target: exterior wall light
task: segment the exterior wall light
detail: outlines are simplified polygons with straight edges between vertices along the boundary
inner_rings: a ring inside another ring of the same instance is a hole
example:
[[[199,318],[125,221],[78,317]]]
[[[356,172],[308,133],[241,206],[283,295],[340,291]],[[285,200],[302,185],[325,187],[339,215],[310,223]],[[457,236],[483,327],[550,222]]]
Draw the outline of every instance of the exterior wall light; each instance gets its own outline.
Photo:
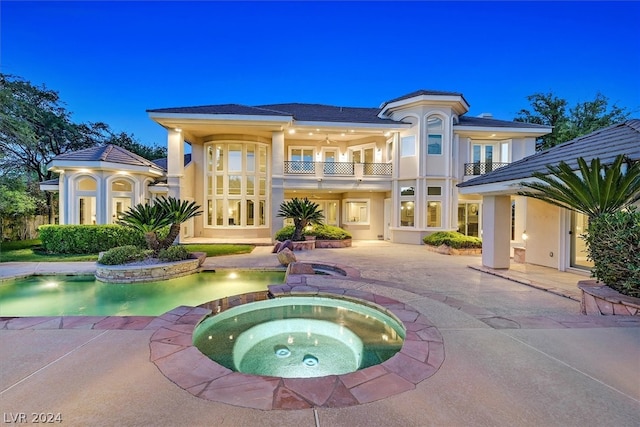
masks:
[[[529,237],[525,230],[522,234],[522,240],[524,241],[528,240],[528,236]]]

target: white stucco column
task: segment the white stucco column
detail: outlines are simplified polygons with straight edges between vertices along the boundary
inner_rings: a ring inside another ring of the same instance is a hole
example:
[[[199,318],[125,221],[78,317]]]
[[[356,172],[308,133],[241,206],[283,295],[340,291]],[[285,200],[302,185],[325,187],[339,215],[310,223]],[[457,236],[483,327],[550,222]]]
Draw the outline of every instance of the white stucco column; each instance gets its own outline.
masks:
[[[482,222],[483,231],[482,238],[483,242],[482,253],[482,262],[484,266],[499,269],[508,269],[510,265],[510,236],[511,214],[511,205],[510,196],[483,196],[482,213],[483,217]]]
[[[96,180],[96,224],[108,224],[108,204],[111,203],[111,191],[107,188],[107,184],[103,173],[98,172],[93,176]]]
[[[280,206],[284,199],[284,170],[285,152],[284,131],[272,132],[271,161],[271,192],[270,196],[271,212],[271,235],[272,239],[277,231],[283,227],[284,218],[276,217]]]
[[[58,187],[59,191],[58,196],[58,221],[60,225],[64,225],[69,224],[69,220],[67,216],[68,211],[67,206],[72,206],[67,198],[69,193],[68,190],[68,177],[64,170],[61,170],[58,180]]]
[[[169,190],[168,195],[169,197],[180,198],[181,194],[181,187],[183,183],[184,171],[184,141],[182,136],[182,132],[174,129],[169,129],[167,143],[168,150],[167,165],[167,182]]]

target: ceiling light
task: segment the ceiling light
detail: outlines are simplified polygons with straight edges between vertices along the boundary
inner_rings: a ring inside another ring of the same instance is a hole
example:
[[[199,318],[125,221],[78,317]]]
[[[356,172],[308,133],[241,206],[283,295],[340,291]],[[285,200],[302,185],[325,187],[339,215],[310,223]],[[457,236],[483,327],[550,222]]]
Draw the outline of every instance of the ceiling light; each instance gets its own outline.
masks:
[[[296,132],[296,130],[294,129],[289,129],[288,132],[290,134],[295,134]]]

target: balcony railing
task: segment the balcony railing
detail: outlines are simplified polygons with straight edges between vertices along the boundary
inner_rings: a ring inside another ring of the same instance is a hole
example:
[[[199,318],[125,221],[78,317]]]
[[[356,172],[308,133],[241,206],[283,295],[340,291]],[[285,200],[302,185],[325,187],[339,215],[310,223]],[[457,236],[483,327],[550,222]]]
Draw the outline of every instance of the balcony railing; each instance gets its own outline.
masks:
[[[465,167],[464,176],[477,175],[482,175],[488,173],[492,171],[508,165],[510,163],[488,162],[477,162],[473,163],[466,163]]]
[[[284,174],[337,176],[355,176],[361,173],[363,176],[390,176],[392,173],[392,165],[389,163],[364,163],[342,162],[320,162],[298,161],[284,161]]]

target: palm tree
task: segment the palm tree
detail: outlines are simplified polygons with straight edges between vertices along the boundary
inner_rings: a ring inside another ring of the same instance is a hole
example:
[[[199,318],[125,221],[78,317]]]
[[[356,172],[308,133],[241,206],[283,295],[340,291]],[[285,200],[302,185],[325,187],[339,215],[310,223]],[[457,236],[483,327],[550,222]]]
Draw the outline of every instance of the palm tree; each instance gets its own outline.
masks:
[[[604,214],[612,213],[628,207],[640,199],[640,162],[636,162],[630,165],[626,163],[627,158],[623,155],[618,155],[611,165],[601,164],[599,157],[592,159],[590,167],[583,158],[577,158],[578,170],[574,171],[566,162],[560,162],[558,166],[547,165],[548,173],[534,172],[532,176],[542,182],[523,182],[522,185],[535,191],[522,191],[517,194],[542,200],[551,204],[582,213],[592,219]]]
[[[295,228],[292,240],[297,241],[303,240],[302,233],[304,228],[308,225],[318,225],[322,224],[324,217],[322,210],[320,210],[318,204],[309,200],[306,198],[302,199],[294,198],[293,200],[287,201],[281,203],[277,216],[286,218],[293,219]]]
[[[157,232],[171,224],[171,219],[162,211],[158,205],[139,204],[125,211],[117,223],[137,230],[143,233],[148,248],[154,251],[154,256],[160,249],[160,244]]]
[[[199,204],[198,206],[195,202],[182,201],[173,197],[165,198],[163,197],[156,201],[154,206],[158,206],[159,208],[164,214],[171,224],[169,232],[166,237],[159,242],[159,249],[165,249],[171,246],[179,234],[180,230],[180,225],[190,219],[202,214]]]

